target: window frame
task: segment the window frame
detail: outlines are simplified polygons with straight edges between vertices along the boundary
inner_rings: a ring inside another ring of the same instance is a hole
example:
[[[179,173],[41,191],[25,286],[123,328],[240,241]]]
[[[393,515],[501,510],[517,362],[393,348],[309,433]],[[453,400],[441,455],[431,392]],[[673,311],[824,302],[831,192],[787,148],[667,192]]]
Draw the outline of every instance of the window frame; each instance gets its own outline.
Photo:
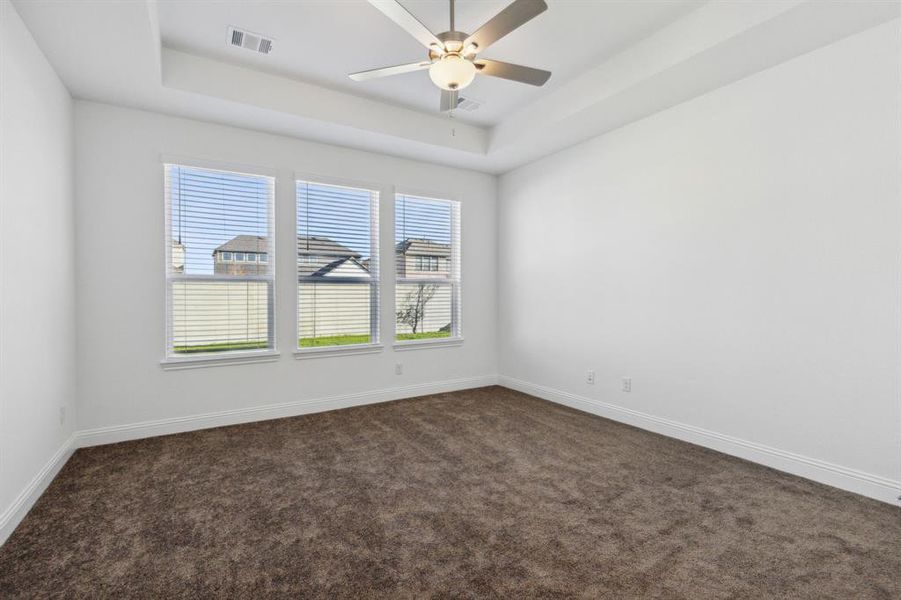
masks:
[[[443,280],[451,283],[451,310],[452,320],[451,335],[447,337],[417,340],[397,340],[398,331],[396,313],[397,287],[404,283],[432,283],[436,281],[434,277],[402,278],[398,275],[396,255],[392,256],[395,265],[392,300],[392,320],[393,324],[392,345],[394,351],[403,351],[421,349],[459,346],[464,343],[463,326],[463,229],[463,202],[453,194],[446,194],[395,186],[392,216],[391,246],[395,249],[397,241],[397,202],[400,197],[410,197],[423,200],[449,203],[451,207],[451,256],[445,259],[448,263],[448,267],[455,269],[456,277]],[[440,272],[440,261],[438,271]]]
[[[384,184],[331,176],[301,171],[294,171],[292,181],[294,215],[292,239],[296,241],[298,216],[297,185],[302,182],[365,191],[375,195],[370,202],[370,260],[374,255],[377,269],[375,278],[359,278],[359,283],[368,283],[372,290],[372,299],[370,305],[370,343],[312,347],[299,347],[300,335],[300,315],[297,290],[298,280],[297,274],[298,260],[295,241],[293,256],[292,279],[294,288],[294,355],[297,360],[379,353],[383,351],[384,346],[382,342],[383,270],[381,259],[382,241],[381,215],[384,192]],[[356,278],[341,278],[349,283]],[[310,260],[316,256],[311,254]]]
[[[163,356],[160,364],[163,369],[170,370],[211,367],[239,364],[278,361],[280,354],[278,347],[277,304],[277,272],[273,261],[268,275],[231,276],[203,275],[170,272],[172,257],[172,217],[170,188],[166,185],[168,166],[215,171],[269,179],[268,220],[269,248],[270,260],[276,254],[277,242],[276,219],[276,203],[279,179],[276,170],[261,166],[214,161],[165,154],[160,156],[160,180],[163,186],[164,240],[163,286],[165,294]],[[260,280],[268,282],[268,348],[252,350],[234,350],[225,352],[182,355],[172,352],[172,322],[171,318],[172,300],[172,282],[178,280],[200,280],[215,281],[220,280]],[[237,263],[233,252],[232,262]]]

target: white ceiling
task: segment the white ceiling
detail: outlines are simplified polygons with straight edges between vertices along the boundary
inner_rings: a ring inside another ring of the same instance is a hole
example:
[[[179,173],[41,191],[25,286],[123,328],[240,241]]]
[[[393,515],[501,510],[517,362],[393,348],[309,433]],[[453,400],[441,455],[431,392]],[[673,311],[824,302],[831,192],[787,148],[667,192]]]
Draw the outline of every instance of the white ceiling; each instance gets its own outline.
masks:
[[[427,52],[417,41],[364,0],[243,1],[203,0],[159,2],[159,27],[164,45],[207,57],[277,73],[346,92],[436,114],[440,94],[424,71],[367,82],[349,81],[348,73],[427,59]],[[643,38],[703,3],[699,0],[548,0],[549,9],[495,44],[481,56],[553,71],[550,81],[541,88],[489,77],[480,77],[462,93],[485,103],[473,113],[458,111],[458,119],[481,125],[494,125],[513,110],[551,92],[589,66],[602,63],[619,50]],[[511,0],[459,0],[456,4],[456,29],[471,33],[508,4]],[[449,30],[448,0],[401,0],[402,4],[434,33]],[[274,52],[267,57],[227,45],[225,32],[230,25],[275,38]]]
[[[15,7],[73,97],[263,131],[498,174],[637,120],[901,15],[901,2],[878,0],[714,0],[704,3],[676,0],[546,0],[550,9],[484,52],[487,57],[553,70],[552,79],[542,89],[484,77],[465,91],[486,104],[476,112],[449,117],[434,110],[438,94],[423,71],[376,82],[354,83],[345,77],[350,72],[417,60],[424,54],[418,43],[364,0],[246,1],[228,0],[12,0]],[[275,37],[275,53],[267,57],[226,46],[226,29],[230,24]],[[473,30],[504,6],[506,0],[459,0],[458,29]],[[440,1],[402,0],[405,6],[436,32],[447,27],[446,4]]]

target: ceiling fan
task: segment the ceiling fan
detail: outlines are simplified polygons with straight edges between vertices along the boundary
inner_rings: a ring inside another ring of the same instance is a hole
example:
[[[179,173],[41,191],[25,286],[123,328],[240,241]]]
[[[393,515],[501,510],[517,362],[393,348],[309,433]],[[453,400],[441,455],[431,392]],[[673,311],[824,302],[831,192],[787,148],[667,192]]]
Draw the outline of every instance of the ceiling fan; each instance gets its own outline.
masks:
[[[355,81],[363,81],[393,75],[428,69],[431,80],[442,90],[440,108],[442,112],[454,109],[458,103],[458,92],[472,82],[477,73],[538,86],[543,85],[551,75],[549,71],[493,60],[479,58],[478,54],[495,42],[546,10],[547,6],[544,0],[515,0],[471,35],[455,30],[454,0],[450,0],[450,30],[435,35],[401,5],[397,0],[369,0],[369,2],[415,38],[428,49],[428,60],[354,73],[348,76]]]

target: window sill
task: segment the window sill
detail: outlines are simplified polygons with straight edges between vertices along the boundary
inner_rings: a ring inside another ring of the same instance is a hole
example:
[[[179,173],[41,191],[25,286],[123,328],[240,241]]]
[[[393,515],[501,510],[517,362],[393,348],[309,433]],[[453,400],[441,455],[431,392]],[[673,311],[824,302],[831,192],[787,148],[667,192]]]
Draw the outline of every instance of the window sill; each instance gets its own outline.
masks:
[[[294,350],[294,355],[296,360],[343,356],[378,353],[383,350],[383,344],[363,344],[356,345],[304,348]]]
[[[161,361],[161,367],[165,370],[174,370],[203,368],[255,363],[274,362],[280,359],[280,354],[277,350],[251,353],[239,353],[222,356],[201,355],[190,357],[170,357]]]
[[[420,349],[447,347],[462,346],[464,339],[461,337],[451,337],[449,338],[419,340],[395,341],[392,348],[396,351],[402,351]]]

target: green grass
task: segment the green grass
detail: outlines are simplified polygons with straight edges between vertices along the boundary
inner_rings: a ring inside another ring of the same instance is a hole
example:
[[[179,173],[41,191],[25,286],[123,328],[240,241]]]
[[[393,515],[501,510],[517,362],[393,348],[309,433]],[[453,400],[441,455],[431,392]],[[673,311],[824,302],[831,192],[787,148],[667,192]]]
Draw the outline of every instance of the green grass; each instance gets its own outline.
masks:
[[[175,353],[184,354],[219,352],[235,350],[249,350],[264,349],[268,348],[268,342],[264,340],[256,341],[224,343],[218,343],[201,345],[185,346],[176,346],[172,349]]]
[[[433,332],[405,333],[397,334],[395,338],[399,341],[441,338],[450,337],[450,331],[435,331]]]
[[[301,338],[298,343],[301,348],[330,346],[360,344],[366,344],[371,342],[369,334],[354,334],[350,335],[324,336],[313,338]],[[410,333],[398,334],[396,338],[399,341],[426,339],[442,338],[451,336],[449,331],[438,331],[436,332],[421,332],[414,334]]]
[[[370,334],[353,334],[349,335],[323,336],[312,338],[301,338],[299,341],[299,347],[303,348],[310,347],[314,347],[357,344],[365,344],[370,343]]]
[[[179,346],[174,347],[173,351],[178,354],[212,353],[239,350],[255,350],[268,348],[268,343],[264,340],[255,341],[207,344],[203,345]],[[349,335],[324,336],[312,338],[300,338],[299,347],[304,348],[361,344],[367,344],[371,342],[370,334],[353,334]],[[397,334],[396,340],[402,341],[451,337],[449,331],[435,331],[431,332],[405,333]]]

